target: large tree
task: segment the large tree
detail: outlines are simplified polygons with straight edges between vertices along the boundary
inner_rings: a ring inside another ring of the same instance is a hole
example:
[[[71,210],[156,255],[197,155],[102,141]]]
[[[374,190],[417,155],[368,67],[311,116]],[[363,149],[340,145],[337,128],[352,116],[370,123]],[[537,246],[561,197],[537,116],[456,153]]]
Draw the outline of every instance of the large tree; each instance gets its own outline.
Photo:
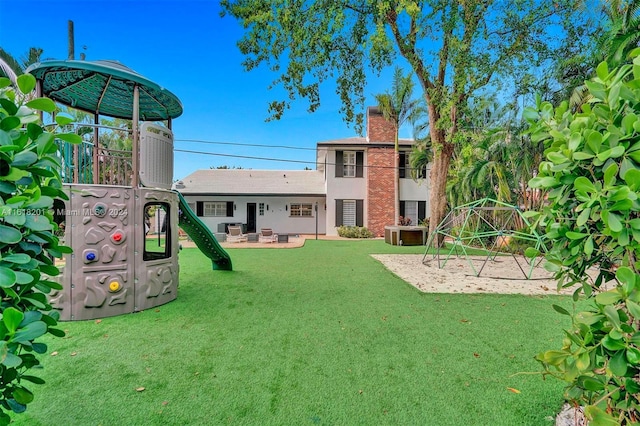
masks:
[[[275,0],[268,2],[261,0],[221,0],[223,15],[228,14],[238,19],[246,31],[238,45],[245,56],[244,65],[248,71],[264,64],[278,74],[272,85],[282,87],[286,93],[284,100],[274,101],[268,106],[273,118],[280,118],[292,100],[301,96],[309,101],[309,111],[314,111],[320,104],[320,83],[335,79],[337,93],[343,102],[341,111],[348,122],[354,122],[360,132],[362,127],[367,71],[378,72],[395,61],[398,54],[406,60],[414,72],[428,107],[430,138],[434,153],[430,177],[430,223],[439,223],[446,213],[447,205],[445,195],[448,171],[459,129],[459,122],[468,99],[480,90],[499,81],[501,76],[513,81],[520,78],[520,74],[539,66],[554,55],[564,42],[578,42],[578,37],[564,37],[565,31],[575,32],[586,21],[588,13],[581,6],[582,0],[526,0],[522,1],[466,0],[397,1],[383,0],[329,0],[307,1]]]

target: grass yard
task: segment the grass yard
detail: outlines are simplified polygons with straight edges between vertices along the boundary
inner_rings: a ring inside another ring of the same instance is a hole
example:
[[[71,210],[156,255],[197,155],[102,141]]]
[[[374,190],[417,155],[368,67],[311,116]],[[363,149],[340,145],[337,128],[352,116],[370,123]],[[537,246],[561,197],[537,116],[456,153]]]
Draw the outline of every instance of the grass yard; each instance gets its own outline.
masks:
[[[559,347],[567,318],[552,311],[552,302],[571,307],[570,298],[485,295],[422,294],[386,270],[369,253],[422,253],[422,247],[394,247],[379,241],[320,241],[307,241],[304,248],[283,250],[229,249],[235,271],[212,271],[210,261],[196,249],[184,249],[181,254],[180,286],[178,300],[155,309],[114,318],[64,324],[68,337],[47,339],[49,353],[43,356],[45,385],[31,387],[37,397],[24,414],[14,416],[16,425],[306,425],[553,425],[552,416],[560,409],[563,384],[554,380],[543,381],[540,375],[517,373],[541,371],[532,356],[543,350]]]

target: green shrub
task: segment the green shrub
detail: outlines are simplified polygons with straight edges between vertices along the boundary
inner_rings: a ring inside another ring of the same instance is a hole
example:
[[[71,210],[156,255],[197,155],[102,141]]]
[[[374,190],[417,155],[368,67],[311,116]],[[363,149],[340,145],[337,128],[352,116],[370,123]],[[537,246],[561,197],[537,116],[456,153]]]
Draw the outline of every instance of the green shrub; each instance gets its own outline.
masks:
[[[546,161],[541,163],[538,176],[529,181],[530,187],[548,190],[548,202],[538,220],[545,229],[552,246],[547,256],[549,269],[553,271],[560,287],[577,286],[573,299],[587,298],[589,302],[578,305],[571,312],[554,304],[555,311],[572,318],[571,329],[565,330],[562,348],[541,353],[535,358],[543,365],[546,375],[552,375],[568,382],[564,398],[575,405],[583,405],[591,426],[639,424],[640,418],[640,259],[640,104],[640,57],[636,56],[632,63],[610,71],[604,62],[597,67],[597,77],[585,83],[593,99],[578,113],[572,113],[565,103],[554,109],[551,104],[538,102],[536,109],[526,109],[525,116],[530,122],[533,142],[544,141]],[[592,281],[587,273],[590,268],[597,268],[597,277]],[[612,288],[602,289],[602,283],[614,279]],[[529,249],[526,254],[535,255],[534,250]]]
[[[67,199],[57,170],[59,166],[55,138],[79,143],[77,135],[49,131],[41,125],[38,111],[53,112],[56,108],[52,100],[45,98],[29,99],[26,95],[32,92],[36,82],[32,75],[21,75],[17,81],[17,88],[13,87],[8,79],[0,77],[0,294],[1,298],[0,345],[0,424],[7,424],[11,421],[7,411],[24,412],[35,396],[26,386],[28,383],[41,384],[43,379],[29,374],[30,370],[40,364],[37,355],[46,353],[48,346],[35,340],[47,333],[57,336],[64,336],[64,331],[55,328],[59,315],[57,311],[52,311],[46,295],[53,289],[60,290],[61,286],[48,277],[60,274],[52,259],[71,252],[71,248],[59,245],[52,209],[54,199]],[[58,125],[70,124],[71,118],[60,115],[55,119]]]
[[[338,235],[345,238],[371,238],[375,235],[365,227],[351,226],[340,226],[338,229]]]

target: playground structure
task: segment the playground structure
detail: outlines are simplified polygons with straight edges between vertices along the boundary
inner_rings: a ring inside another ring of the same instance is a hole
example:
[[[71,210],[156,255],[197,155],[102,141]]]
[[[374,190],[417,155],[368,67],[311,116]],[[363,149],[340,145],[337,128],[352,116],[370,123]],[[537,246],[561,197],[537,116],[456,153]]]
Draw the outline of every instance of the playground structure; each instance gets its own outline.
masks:
[[[522,255],[517,255],[509,248],[515,243],[521,243],[534,248],[540,252],[547,252],[543,239],[529,222],[519,207],[488,198],[484,198],[452,209],[430,234],[422,260],[423,265],[436,260],[439,268],[443,269],[452,257],[464,257],[476,277],[479,277],[487,265],[498,260],[498,256],[509,253],[513,258],[526,279],[532,279],[534,268],[538,266],[543,258],[528,258]],[[469,253],[469,249],[482,249],[487,253],[478,265],[474,265],[474,261]],[[435,252],[431,254],[431,259],[427,259],[429,248],[434,246],[436,240],[438,243]],[[507,277],[492,277],[506,279]]]
[[[64,242],[74,250],[58,262],[62,273],[55,278],[64,288],[49,295],[52,307],[60,311],[62,320],[82,320],[112,316],[144,310],[176,299],[179,277],[178,250],[178,225],[188,233],[203,253],[212,260],[213,269],[232,270],[231,260],[208,229],[189,208],[180,194],[171,189],[173,178],[173,134],[171,128],[172,119],[179,117],[183,111],[181,103],[175,95],[115,61],[66,61],[38,62],[26,70],[37,78],[37,96],[46,96],[63,105],[93,114],[94,124],[81,124],[84,142],[79,145],[70,145],[60,141],[59,160],[62,166],[60,172],[69,201],[58,201],[54,207],[54,216]],[[100,124],[100,116],[130,120],[131,127],[109,127]],[[114,141],[114,136],[121,139],[117,147],[101,142],[102,138]]]

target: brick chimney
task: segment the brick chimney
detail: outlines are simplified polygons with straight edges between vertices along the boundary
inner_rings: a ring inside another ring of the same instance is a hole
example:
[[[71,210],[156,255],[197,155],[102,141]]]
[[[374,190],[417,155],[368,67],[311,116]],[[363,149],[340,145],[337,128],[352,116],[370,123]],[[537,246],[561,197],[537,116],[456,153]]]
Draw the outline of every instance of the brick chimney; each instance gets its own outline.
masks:
[[[394,192],[394,175],[395,153],[394,148],[395,130],[392,123],[386,120],[377,107],[368,107],[367,112],[367,141],[371,144],[379,144],[383,143],[387,146],[372,146],[367,148],[367,163],[369,167],[367,177],[367,193],[368,229],[377,236],[384,236],[384,226],[389,225],[395,225],[398,218],[394,218],[395,205]]]
[[[367,141],[371,143],[382,142],[394,142],[395,138],[395,130],[393,125],[390,121],[386,120],[377,107],[367,107]]]

